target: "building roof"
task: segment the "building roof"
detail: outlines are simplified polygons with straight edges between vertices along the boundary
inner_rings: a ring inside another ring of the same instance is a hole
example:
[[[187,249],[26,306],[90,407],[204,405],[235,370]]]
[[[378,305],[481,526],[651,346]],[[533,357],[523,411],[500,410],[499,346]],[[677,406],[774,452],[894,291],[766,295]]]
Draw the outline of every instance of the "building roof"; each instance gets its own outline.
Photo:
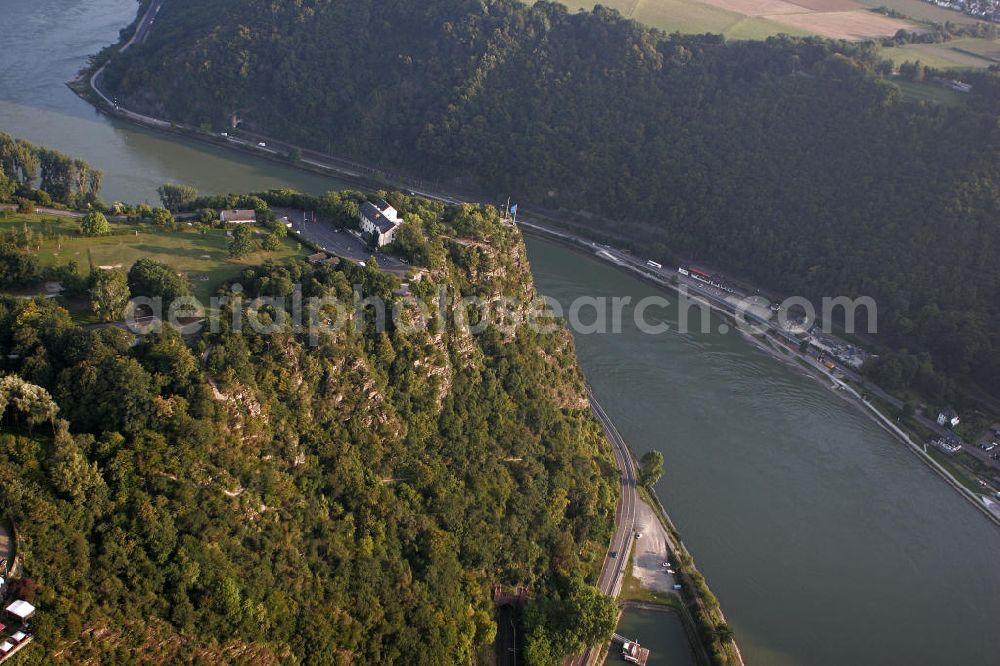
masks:
[[[14,641],[20,642],[27,638],[27,634],[22,631],[18,631],[11,636]]]
[[[36,610],[34,606],[28,602],[23,600],[17,600],[9,605],[6,609],[7,612],[23,620],[29,618]]]
[[[381,233],[385,233],[394,229],[399,224],[380,214],[377,219],[373,221],[375,225]]]
[[[394,207],[383,199],[377,199],[375,202],[375,207],[389,219],[394,222],[399,222],[398,213]]]
[[[380,233],[386,233],[397,227],[399,223],[386,216],[376,205],[369,202],[364,202],[360,208],[360,213],[374,224]],[[383,201],[382,203],[386,205],[390,211],[396,212]]]
[[[233,209],[220,211],[220,218],[229,222],[251,222],[256,220],[256,212],[252,209]]]

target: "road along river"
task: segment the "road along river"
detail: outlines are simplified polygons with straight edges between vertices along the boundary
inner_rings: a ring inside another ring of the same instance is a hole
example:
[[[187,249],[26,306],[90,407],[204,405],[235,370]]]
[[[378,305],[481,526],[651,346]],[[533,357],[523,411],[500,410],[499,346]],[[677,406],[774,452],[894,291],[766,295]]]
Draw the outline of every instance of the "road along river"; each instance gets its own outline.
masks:
[[[734,333],[642,335],[627,323],[621,334],[577,335],[579,357],[596,395],[636,454],[658,447],[666,456],[665,475],[656,489],[722,604],[749,664],[942,664],[993,663],[1000,652],[1000,636],[993,628],[1000,615],[1000,532],[870,419],[793,366],[781,365]],[[105,171],[105,199],[156,201],[155,188],[165,182],[187,183],[209,193],[288,186],[315,193],[340,187],[338,182],[273,162],[112,121],[75,96],[64,84],[135,16],[135,0],[0,0],[0,15],[9,27],[0,56],[0,130],[76,155]],[[540,290],[565,302],[579,295],[638,296],[661,293],[625,273],[551,243],[529,238],[530,258]],[[677,315],[669,309],[656,314],[669,324]]]

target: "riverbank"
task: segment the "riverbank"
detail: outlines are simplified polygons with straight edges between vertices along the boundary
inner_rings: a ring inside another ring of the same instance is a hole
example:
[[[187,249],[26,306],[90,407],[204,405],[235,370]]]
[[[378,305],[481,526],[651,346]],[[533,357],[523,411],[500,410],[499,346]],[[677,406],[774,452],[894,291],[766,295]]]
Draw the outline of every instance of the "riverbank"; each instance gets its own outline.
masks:
[[[619,604],[621,610],[640,608],[676,614],[683,627],[689,649],[696,663],[702,666],[709,666],[714,663],[742,663],[733,661],[713,660],[691,610],[673,586],[688,577],[694,562],[686,572],[674,540],[668,531],[666,523],[650,506],[646,499],[638,501],[636,531],[642,534],[626,568]],[[675,573],[671,575],[663,565],[668,562]],[[738,647],[732,653],[739,654]],[[620,611],[619,625],[623,616]],[[635,641],[637,637],[627,636]]]
[[[825,368],[817,365],[811,357],[788,345],[785,341],[767,333],[763,338],[745,333],[744,338],[769,355],[785,363],[793,363],[811,377],[828,387],[834,386],[838,395],[860,409],[903,444],[931,469],[996,526],[1000,527],[1000,516],[992,512],[985,504],[982,498],[971,491],[917,443],[871,401],[866,399],[846,382],[830,374]],[[681,284],[675,281],[666,280],[630,263],[624,262],[599,244],[586,242],[573,235],[530,222],[520,222],[523,231],[586,254],[618,269],[624,271],[657,288],[667,288],[680,294]],[[738,312],[720,305],[716,300],[689,290],[686,295],[699,302],[735,324],[745,324]]]
[[[745,666],[741,650],[729,626],[718,599],[710,589],[706,580],[697,567],[693,556],[681,539],[680,534],[654,490],[641,486],[639,492],[644,504],[653,512],[666,534],[675,561],[671,561],[677,572],[676,578],[682,586],[678,594],[689,627],[701,640],[693,645],[701,645],[706,651],[705,657],[713,664],[727,664]]]

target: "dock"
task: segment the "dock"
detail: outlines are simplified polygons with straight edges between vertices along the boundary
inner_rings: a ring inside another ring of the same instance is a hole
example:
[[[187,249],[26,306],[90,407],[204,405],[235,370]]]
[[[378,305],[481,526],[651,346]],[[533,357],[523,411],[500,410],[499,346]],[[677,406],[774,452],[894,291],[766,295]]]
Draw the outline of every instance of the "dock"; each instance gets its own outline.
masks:
[[[612,638],[612,643],[621,646],[620,654],[625,662],[642,666],[646,665],[650,654],[650,650],[641,646],[636,642],[615,633]]]

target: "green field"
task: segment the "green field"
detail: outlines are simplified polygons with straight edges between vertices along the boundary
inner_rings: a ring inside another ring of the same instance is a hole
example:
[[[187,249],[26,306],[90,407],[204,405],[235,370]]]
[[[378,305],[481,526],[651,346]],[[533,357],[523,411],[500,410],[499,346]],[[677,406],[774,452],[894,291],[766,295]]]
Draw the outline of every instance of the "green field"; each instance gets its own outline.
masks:
[[[938,44],[913,44],[881,49],[882,55],[894,62],[897,66],[907,61],[919,61],[927,66],[939,69],[969,69],[986,68],[994,64],[1000,64],[1000,41],[975,38],[964,38]]]
[[[975,18],[957,11],[945,9],[921,0],[857,0],[861,4],[872,8],[887,7],[901,13],[914,20],[941,24],[949,22],[960,24],[973,24],[977,22]]]
[[[950,106],[959,106],[964,104],[966,95],[933,83],[920,83],[897,79],[891,81],[900,88],[903,94],[904,98],[912,100],[938,103]]]
[[[236,259],[229,258],[227,250],[229,239],[223,229],[206,229],[204,233],[192,227],[182,226],[181,230],[174,232],[150,225],[112,224],[113,235],[96,238],[80,236],[78,221],[68,218],[46,218],[34,215],[0,219],[0,233],[21,229],[26,225],[34,234],[41,234],[44,239],[38,254],[40,263],[45,267],[76,262],[80,274],[86,274],[92,267],[112,267],[127,271],[136,260],[146,257],[162,262],[187,275],[194,295],[206,301],[216,288],[249,266],[259,265],[268,259],[282,259],[306,253],[293,238],[286,239],[279,251],[260,252]]]
[[[668,32],[695,33],[721,33],[732,39],[760,39],[779,34],[803,35],[807,33],[760,18],[748,16],[694,0],[605,0],[599,4],[617,10],[627,17]],[[592,10],[597,1],[577,0],[563,0],[571,10]]]

